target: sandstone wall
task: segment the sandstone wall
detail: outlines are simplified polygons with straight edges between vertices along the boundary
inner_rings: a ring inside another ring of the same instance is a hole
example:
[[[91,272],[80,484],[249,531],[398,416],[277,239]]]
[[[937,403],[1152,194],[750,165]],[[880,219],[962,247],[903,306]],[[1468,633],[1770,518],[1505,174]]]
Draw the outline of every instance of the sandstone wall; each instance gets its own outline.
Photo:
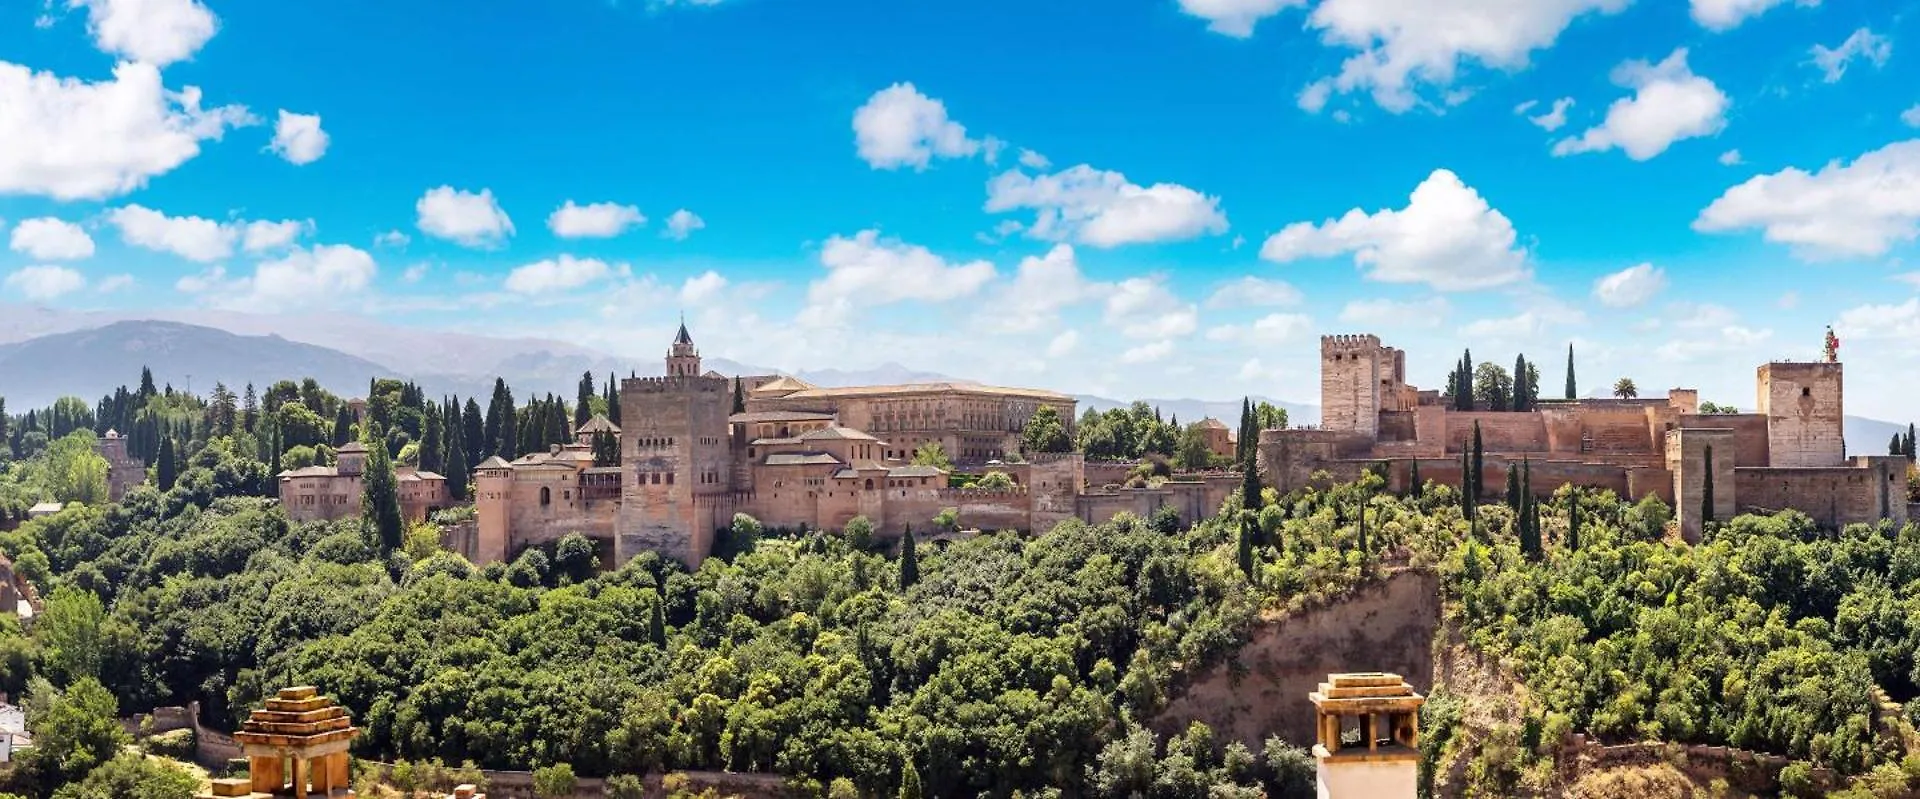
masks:
[[[1315,470],[1335,467],[1336,462],[1369,456],[1373,448],[1372,438],[1365,434],[1332,430],[1306,430],[1289,429],[1261,431],[1258,449],[1258,461],[1264,482],[1275,487],[1283,494],[1306,485]]]
[[[1518,453],[1547,452],[1547,430],[1542,414],[1535,412],[1505,412],[1475,411],[1471,412],[1451,412],[1446,415],[1445,441],[1449,452],[1459,453],[1463,445],[1470,448],[1475,422],[1480,424],[1484,452]]]
[[[731,381],[720,377],[631,378],[621,381],[623,474],[621,504],[616,523],[615,556],[618,566],[642,551],[654,551],[695,568],[710,553],[714,528],[730,518],[733,507],[732,467],[728,421],[732,400]]]
[[[1779,468],[1739,469],[1735,471],[1740,508],[1763,513],[1792,507],[1806,513],[1824,527],[1834,528],[1854,523],[1872,523],[1885,518],[1902,525],[1910,518],[1904,492],[1905,462],[1903,458],[1876,456],[1856,459],[1857,467],[1787,469]]]
[[[1117,485],[1124,484],[1137,464],[1099,461],[1101,462],[1086,462],[1084,478],[1086,486],[1090,489],[1098,489],[1108,485]]]
[[[1666,446],[1669,470],[1673,476],[1674,515],[1679,524],[1682,538],[1696,543],[1700,540],[1704,518],[1703,502],[1709,471],[1712,475],[1712,515],[1715,521],[1728,521],[1737,514],[1739,491],[1735,476],[1733,431],[1728,429],[1683,428],[1668,432]]]
[[[1431,690],[1433,677],[1432,640],[1441,618],[1437,576],[1425,571],[1405,570],[1365,587],[1350,598],[1285,619],[1257,626],[1248,642],[1225,662],[1190,676],[1152,726],[1164,736],[1183,730],[1192,720],[1208,724],[1222,743],[1238,740],[1257,750],[1267,736],[1276,734],[1293,743],[1310,746],[1314,739],[1315,713],[1307,695],[1331,672],[1386,671],[1400,674],[1421,693]]]
[[[1768,418],[1770,450],[1769,465],[1777,467],[1825,467],[1843,465],[1844,459],[1842,365],[1835,363],[1770,363],[1759,367],[1756,383],[1760,414]]]
[[[1733,431],[1733,439],[1729,446],[1736,467],[1765,467],[1770,465],[1768,430],[1768,417],[1760,414],[1709,414],[1705,415],[1688,415],[1678,417],[1678,426],[1684,428],[1692,427],[1729,429]],[[1716,455],[1720,454],[1720,447],[1716,444]]]

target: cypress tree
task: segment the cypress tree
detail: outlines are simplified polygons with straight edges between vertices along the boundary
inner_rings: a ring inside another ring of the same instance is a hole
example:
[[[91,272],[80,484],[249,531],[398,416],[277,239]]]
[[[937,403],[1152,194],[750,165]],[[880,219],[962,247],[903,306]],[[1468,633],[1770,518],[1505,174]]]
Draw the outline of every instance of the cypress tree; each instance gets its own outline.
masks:
[[[471,466],[468,462],[462,435],[449,435],[445,464],[447,483],[450,494],[453,498],[463,500],[467,497],[468,479]]]
[[[396,478],[385,440],[385,431],[377,425],[370,425],[362,440],[368,450],[363,481],[363,515],[383,553],[390,553],[403,546],[405,525],[399,502]]]
[[[1410,493],[1413,498],[1417,500],[1423,499],[1424,495],[1424,487],[1420,476],[1419,467],[1419,460],[1417,457],[1412,459],[1410,466],[1409,483],[1410,481]]]
[[[1905,451],[1904,434],[1897,432],[1892,435],[1889,446],[1889,456],[1903,456]]]
[[[1531,410],[1529,399],[1532,393],[1532,389],[1528,384],[1528,365],[1523,355],[1517,355],[1515,365],[1513,397],[1511,403],[1511,409],[1515,411],[1524,411]]]
[[[1369,552],[1369,548],[1366,524],[1366,502],[1364,498],[1359,502],[1357,524],[1357,546],[1364,559]]]
[[[569,428],[561,399],[550,395],[545,445],[569,443]]]
[[[573,429],[577,431],[591,419],[591,400],[596,394],[592,372],[588,371],[583,373],[578,388],[577,398],[573,416]]]
[[[1472,454],[1472,477],[1471,486],[1475,506],[1479,504],[1481,491],[1484,484],[1484,454],[1481,428],[1479,422],[1475,421],[1473,429]]]
[[[332,434],[332,445],[336,450],[347,443],[350,438],[352,421],[348,406],[343,402],[337,411]]]
[[[517,418],[518,412],[512,403],[511,394],[506,394],[503,405],[495,454],[510,461],[518,457],[521,452]]]
[[[1261,483],[1256,464],[1251,459],[1243,463],[1243,481],[1241,489],[1241,495],[1244,510],[1257,512],[1262,506]]]
[[[461,427],[463,451],[466,455],[469,467],[484,459],[489,448],[482,415],[476,400],[470,397],[465,401],[461,414]]]
[[[1255,578],[1254,539],[1258,532],[1258,526],[1251,513],[1243,511],[1240,521],[1237,544],[1237,562],[1243,574],[1251,583]]]
[[[282,458],[284,449],[280,431],[277,427],[272,431],[271,456],[270,474],[277,475],[283,471]]]
[[[419,467],[422,471],[441,473],[444,468],[443,458],[444,454],[443,427],[440,414],[437,406],[429,403],[426,407],[418,458]]]
[[[1517,513],[1523,510],[1520,476],[1520,470],[1509,465],[1506,482],[1506,501],[1510,508]]]
[[[1568,349],[1565,384],[1565,399],[1570,400],[1577,399],[1577,385],[1575,376],[1574,357],[1574,348],[1570,342]]]
[[[657,646],[663,648],[667,645],[667,635],[663,609],[663,598],[656,594],[651,611],[649,625],[649,638]]]
[[[621,424],[621,412],[619,398],[618,383],[614,374],[610,372],[606,387],[606,394],[607,414],[610,421],[617,425]]]
[[[1458,394],[1462,403],[1460,410],[1467,411],[1474,411],[1473,390],[1473,363],[1471,357],[1470,348],[1463,353],[1461,365],[1460,380],[1461,385]]]
[[[172,439],[170,436],[161,438],[158,454],[156,460],[156,481],[161,491],[171,490],[177,479],[177,466]]]
[[[916,549],[915,537],[910,527],[906,531],[902,542],[899,569],[899,584],[902,591],[909,589],[918,582],[919,574]]]
[[[259,419],[260,411],[257,393],[252,383],[250,382],[245,385],[242,404],[242,423],[245,430],[251,434],[255,431]]]
[[[1703,452],[1704,476],[1701,498],[1701,517],[1703,525],[1714,522],[1714,490],[1713,453],[1711,445],[1707,445]]]
[[[736,375],[733,388],[733,398],[732,413],[745,413],[746,407],[743,386],[741,379]]]
[[[1916,448],[1915,439],[1916,425],[1910,422],[1906,436],[1905,456],[1911,461],[1916,460]]]
[[[1569,552],[1577,552],[1580,547],[1580,535],[1581,513],[1578,491],[1568,491],[1568,532],[1565,543]]]
[[[1521,530],[1520,542],[1523,553],[1531,560],[1537,560],[1541,556],[1543,548],[1538,519],[1538,504],[1533,498],[1531,492],[1530,463],[1523,463],[1520,485],[1521,497],[1518,518]]]

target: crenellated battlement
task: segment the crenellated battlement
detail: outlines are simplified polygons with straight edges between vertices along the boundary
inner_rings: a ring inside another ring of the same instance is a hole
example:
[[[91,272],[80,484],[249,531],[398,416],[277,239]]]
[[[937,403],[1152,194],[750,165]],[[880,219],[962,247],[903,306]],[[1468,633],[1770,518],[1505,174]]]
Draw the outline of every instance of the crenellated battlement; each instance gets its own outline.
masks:
[[[1323,354],[1337,352],[1357,351],[1381,348],[1381,339],[1375,334],[1334,334],[1321,336],[1321,346]]]
[[[665,376],[663,377],[642,377],[621,379],[620,384],[622,393],[630,391],[637,393],[656,394],[690,391],[707,394],[719,394],[731,391],[731,383],[725,379],[696,376]]]

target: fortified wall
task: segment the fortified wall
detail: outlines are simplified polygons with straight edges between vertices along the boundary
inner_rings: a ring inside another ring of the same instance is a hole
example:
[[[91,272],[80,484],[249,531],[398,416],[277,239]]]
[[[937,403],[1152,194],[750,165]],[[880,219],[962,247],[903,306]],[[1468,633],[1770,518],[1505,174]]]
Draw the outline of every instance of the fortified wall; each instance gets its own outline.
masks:
[[[1531,470],[1533,491],[1545,495],[1565,484],[1608,489],[1632,500],[1654,494],[1674,506],[1684,536],[1697,539],[1703,521],[1728,519],[1741,512],[1797,508],[1827,527],[1886,519],[1904,523],[1909,512],[1902,499],[1904,460],[1878,457],[1847,458],[1843,430],[1843,367],[1839,362],[1773,362],[1757,367],[1755,414],[1700,414],[1697,389],[1675,388],[1661,398],[1541,400],[1529,411],[1454,410],[1435,392],[1422,392],[1404,383],[1404,355],[1370,335],[1322,337],[1322,428],[1262,431],[1257,455],[1264,478],[1284,493],[1307,485],[1319,476],[1331,481],[1352,480],[1368,469],[1383,473],[1396,491],[1408,488],[1414,478],[1458,484],[1462,454],[1470,450],[1477,429],[1485,464],[1482,491],[1492,496],[1503,492],[1507,470],[1525,462]]]

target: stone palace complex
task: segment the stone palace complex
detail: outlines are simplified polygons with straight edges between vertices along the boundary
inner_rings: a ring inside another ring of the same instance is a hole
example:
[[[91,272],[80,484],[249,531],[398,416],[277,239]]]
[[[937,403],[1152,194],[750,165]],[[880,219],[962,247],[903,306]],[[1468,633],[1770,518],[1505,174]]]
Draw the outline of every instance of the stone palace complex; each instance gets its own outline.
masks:
[[[1237,474],[1180,475],[1147,488],[1121,488],[1130,465],[1086,463],[1080,453],[1018,455],[1024,425],[1040,407],[1052,407],[1072,426],[1076,401],[1051,391],[946,383],[828,388],[780,375],[731,377],[703,370],[698,350],[683,324],[667,353],[665,377],[627,378],[618,387],[622,427],[598,416],[575,432],[576,442],[509,461],[493,456],[473,469],[474,521],[448,532],[447,543],[477,563],[508,561],[522,550],[577,532],[601,543],[619,564],[647,550],[696,566],[712,551],[715,534],[741,512],[776,530],[838,529],[863,516],[883,540],[932,527],[934,518],[951,508],[961,528],[1043,531],[1070,517],[1098,523],[1125,511],[1145,517],[1170,505],[1185,523],[1214,513],[1241,482]],[[1528,411],[1455,410],[1436,392],[1407,384],[1404,353],[1368,334],[1323,337],[1320,427],[1261,431],[1257,458],[1264,482],[1286,492],[1319,480],[1347,480],[1374,469],[1401,491],[1415,478],[1456,484],[1476,427],[1483,439],[1485,490],[1498,494],[1509,469],[1527,464],[1535,490],[1546,493],[1564,484],[1609,489],[1629,499],[1654,494],[1674,506],[1683,536],[1696,540],[1703,520],[1702,497],[1711,472],[1713,518],[1794,507],[1825,525],[1907,518],[1904,458],[1845,455],[1841,363],[1766,363],[1758,368],[1755,413],[1701,413],[1695,390],[1674,388],[1661,398],[1540,400]],[[281,474],[282,498],[295,518],[333,518],[358,511],[359,454],[342,449],[340,465]],[[946,471],[910,462],[917,447],[939,443],[961,469],[1005,471],[1015,485],[1001,488],[951,488]],[[402,505],[412,519],[450,503],[438,474],[404,473]],[[592,443],[599,434],[618,437],[620,465],[596,466]],[[1205,428],[1213,449],[1231,451],[1229,432],[1217,422]]]

